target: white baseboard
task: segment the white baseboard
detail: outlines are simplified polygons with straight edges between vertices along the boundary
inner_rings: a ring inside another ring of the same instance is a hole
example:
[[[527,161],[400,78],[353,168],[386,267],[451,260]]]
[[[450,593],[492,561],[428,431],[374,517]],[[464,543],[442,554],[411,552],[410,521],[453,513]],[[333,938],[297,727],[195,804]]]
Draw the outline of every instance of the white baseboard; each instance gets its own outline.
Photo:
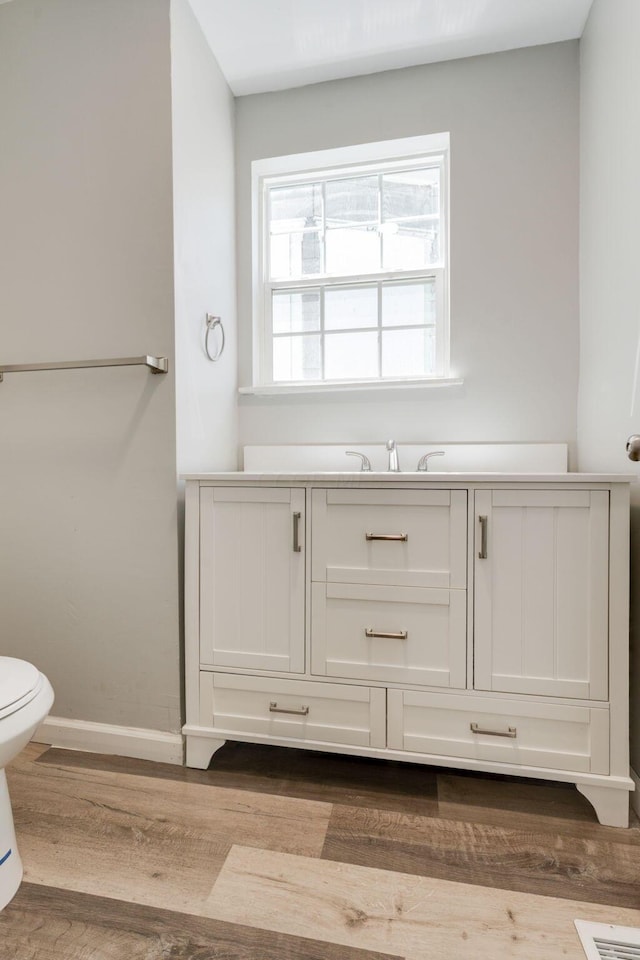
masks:
[[[630,770],[630,776],[635,785],[635,790],[631,792],[630,796],[632,809],[640,818],[640,777],[632,767]]]
[[[36,742],[49,744],[53,746],[98,753],[106,753],[115,755],[182,765],[184,761],[183,738],[180,734],[174,734],[150,729],[126,727],[93,722],[52,717],[48,717],[38,728],[32,739]]]

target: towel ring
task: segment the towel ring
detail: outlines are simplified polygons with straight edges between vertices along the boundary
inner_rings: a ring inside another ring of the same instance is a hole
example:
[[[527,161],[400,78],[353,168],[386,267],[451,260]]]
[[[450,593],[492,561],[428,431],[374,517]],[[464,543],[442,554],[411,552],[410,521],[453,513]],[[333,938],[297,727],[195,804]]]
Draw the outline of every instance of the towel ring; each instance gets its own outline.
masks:
[[[221,317],[208,314],[206,316],[205,349],[208,359],[213,362],[218,361],[222,355],[225,347],[225,334],[222,322]],[[216,354],[212,355],[209,349],[209,334],[218,326],[221,333],[221,344]]]

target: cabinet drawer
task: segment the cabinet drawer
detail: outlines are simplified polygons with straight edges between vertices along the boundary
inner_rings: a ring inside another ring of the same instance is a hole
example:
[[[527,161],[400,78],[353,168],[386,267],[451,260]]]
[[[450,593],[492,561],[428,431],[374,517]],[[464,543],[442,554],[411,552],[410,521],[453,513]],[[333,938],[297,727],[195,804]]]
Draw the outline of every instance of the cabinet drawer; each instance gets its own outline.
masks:
[[[464,688],[466,673],[466,591],[421,588],[314,583],[312,587],[312,673],[334,677]]]
[[[200,690],[201,715],[200,721],[203,726],[212,727],[223,735],[237,733],[291,739],[300,741],[345,744],[367,747],[384,747],[386,743],[385,715],[386,705],[385,690],[317,682],[284,680],[240,675],[201,673]]]
[[[467,491],[433,490],[422,491],[384,490],[336,490],[313,490],[312,503],[313,542],[312,547],[312,580],[320,581],[443,588],[464,588],[466,584]]]
[[[609,773],[609,714],[607,709],[568,706],[546,703],[521,703],[490,698],[474,698],[458,695],[429,694],[411,691],[388,690],[388,744],[389,748],[441,756],[459,757],[529,766],[605,774]]]

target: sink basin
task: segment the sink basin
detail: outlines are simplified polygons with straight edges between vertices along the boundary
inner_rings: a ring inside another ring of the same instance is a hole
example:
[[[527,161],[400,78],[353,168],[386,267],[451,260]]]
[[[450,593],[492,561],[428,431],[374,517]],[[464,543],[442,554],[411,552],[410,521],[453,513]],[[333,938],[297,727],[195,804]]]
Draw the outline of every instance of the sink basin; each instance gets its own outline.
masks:
[[[568,447],[563,443],[535,444],[511,443],[444,443],[431,441],[406,443],[398,441],[397,448],[401,474],[387,472],[388,456],[384,440],[377,443],[365,443],[278,445],[253,445],[244,447],[244,470],[248,472],[291,473],[337,473],[358,475],[361,471],[355,459],[346,455],[347,450],[357,451],[369,457],[373,473],[389,478],[410,474],[415,476],[418,462],[425,453],[442,450],[445,454],[430,461],[428,473],[496,473],[567,473]]]

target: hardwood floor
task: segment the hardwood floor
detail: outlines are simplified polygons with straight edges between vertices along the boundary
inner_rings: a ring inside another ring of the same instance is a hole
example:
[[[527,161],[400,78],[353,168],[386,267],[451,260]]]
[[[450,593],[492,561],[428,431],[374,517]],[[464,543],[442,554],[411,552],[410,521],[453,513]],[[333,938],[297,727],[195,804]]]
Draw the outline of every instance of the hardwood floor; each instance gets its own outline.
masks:
[[[572,925],[574,918],[592,919],[597,922],[619,922],[629,926],[640,923],[639,912],[577,903],[571,901],[498,891],[425,877],[322,860],[311,861],[297,856],[235,846],[229,855],[205,908],[209,915],[269,929],[345,945],[384,950],[396,956],[415,958],[458,956],[467,958],[540,957],[581,957],[581,949],[574,949],[575,934]]]
[[[636,908],[640,906],[640,851],[637,846],[615,843],[603,839],[599,842],[569,835],[543,833],[539,836],[529,829],[488,825],[430,817],[420,817],[335,805],[322,854],[323,858],[383,869],[497,888]]]
[[[635,818],[629,831],[599,826],[588,802],[572,786],[230,742],[216,754],[209,771],[31,745],[7,771],[26,880],[16,897],[0,915],[0,960],[292,960],[361,960],[499,957],[538,960],[560,957],[585,960],[572,920],[580,918],[640,927],[640,826]]]
[[[112,960],[211,960],[298,960],[303,957],[309,960],[386,960],[389,955],[358,949],[350,949],[260,929],[159,909],[140,906],[117,900],[83,894],[25,882],[10,907],[0,915],[0,955],[4,958],[24,958],[59,960],[108,958]]]

